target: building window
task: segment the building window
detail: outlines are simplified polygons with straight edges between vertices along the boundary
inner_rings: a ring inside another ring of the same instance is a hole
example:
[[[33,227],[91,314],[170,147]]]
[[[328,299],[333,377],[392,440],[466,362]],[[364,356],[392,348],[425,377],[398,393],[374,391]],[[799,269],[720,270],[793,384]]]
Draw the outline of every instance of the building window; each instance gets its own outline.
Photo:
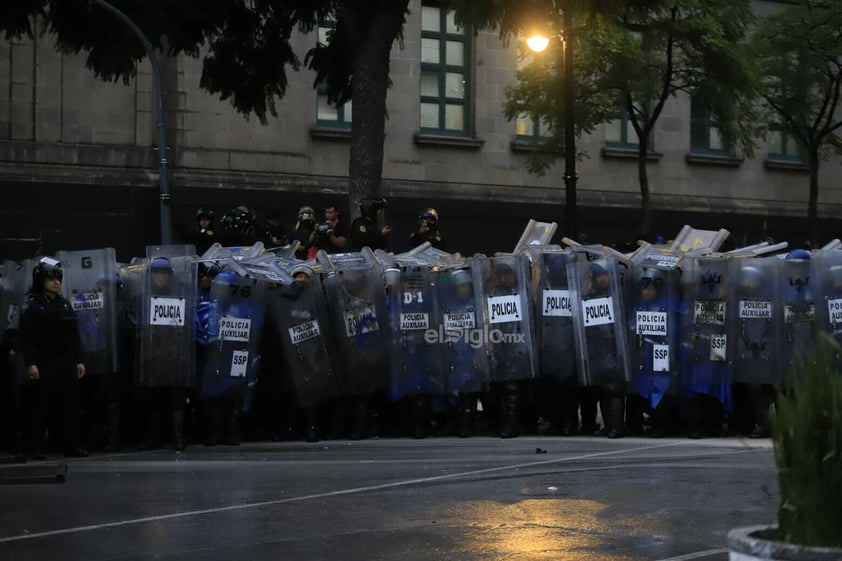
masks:
[[[317,97],[317,124],[320,126],[331,127],[350,128],[352,120],[352,103],[349,101],[339,106],[328,103],[327,86],[321,83],[316,89]],[[325,19],[320,24],[318,28],[318,42],[323,45],[327,45],[328,41],[328,34],[335,28],[336,22],[332,19]]]
[[[624,148],[637,148],[639,144],[639,139],[627,111],[621,111],[615,119],[608,121],[605,125],[605,142],[609,147]]]
[[[697,98],[692,98],[691,103],[691,152],[696,153],[729,154],[730,150],[723,140],[716,120],[707,104]]]
[[[537,118],[533,118],[528,115],[524,114],[518,117],[516,121],[516,133],[519,141],[536,141],[553,137],[553,133],[549,125],[544,120]]]
[[[791,134],[784,130],[778,125],[771,125],[768,136],[769,144],[768,160],[799,163],[806,163],[805,153],[803,148],[800,143]]]
[[[422,9],[420,120],[421,133],[455,135],[468,135],[470,130],[470,120],[469,101],[471,97],[470,86],[470,36],[456,26],[453,12],[446,12],[437,5],[425,5]]]

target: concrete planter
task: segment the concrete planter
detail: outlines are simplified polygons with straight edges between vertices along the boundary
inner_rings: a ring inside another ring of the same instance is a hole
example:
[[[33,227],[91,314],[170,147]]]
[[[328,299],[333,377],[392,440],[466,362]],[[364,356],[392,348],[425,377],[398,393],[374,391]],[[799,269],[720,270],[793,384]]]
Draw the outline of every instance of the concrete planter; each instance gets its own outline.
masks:
[[[755,526],[732,529],[728,534],[727,539],[730,561],[842,561],[842,548],[827,548],[802,546],[773,541],[756,536],[762,536],[764,531],[774,530],[776,526]]]

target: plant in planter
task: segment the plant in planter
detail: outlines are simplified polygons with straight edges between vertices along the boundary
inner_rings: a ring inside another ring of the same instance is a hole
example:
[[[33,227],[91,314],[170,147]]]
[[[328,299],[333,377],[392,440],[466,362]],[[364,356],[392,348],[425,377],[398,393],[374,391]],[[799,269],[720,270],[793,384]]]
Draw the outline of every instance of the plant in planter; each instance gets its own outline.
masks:
[[[729,533],[728,540],[732,561],[767,560],[799,561],[808,559],[842,561],[842,375],[836,364],[837,343],[827,334],[818,335],[811,357],[792,371],[790,388],[781,395],[777,403],[772,428],[781,498],[777,527],[738,528]]]

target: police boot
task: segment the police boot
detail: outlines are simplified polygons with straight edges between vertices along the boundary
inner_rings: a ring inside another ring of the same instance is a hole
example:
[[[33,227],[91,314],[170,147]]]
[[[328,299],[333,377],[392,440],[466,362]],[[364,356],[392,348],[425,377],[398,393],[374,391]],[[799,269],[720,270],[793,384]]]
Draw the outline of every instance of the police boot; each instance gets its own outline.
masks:
[[[119,451],[122,447],[121,442],[121,418],[119,404],[115,403],[109,403],[107,406],[107,425],[108,439],[106,445],[106,451],[109,452]]]
[[[152,450],[160,447],[161,419],[161,411],[156,407],[152,407],[147,412],[147,429],[145,439],[141,446],[142,449],[147,449]]]
[[[510,438],[514,438],[519,435],[518,426],[518,418],[520,401],[517,383],[507,383],[504,390],[502,418],[503,424],[500,437],[505,439]]]
[[[242,438],[241,434],[240,417],[241,417],[239,405],[234,404],[229,405],[229,411],[227,417],[227,421],[226,434],[224,444],[232,446],[239,446]]]
[[[221,430],[222,421],[220,408],[218,406],[214,401],[208,400],[205,407],[206,437],[204,442],[205,446],[214,446],[218,444]]]
[[[419,395],[413,397],[412,405],[413,409],[413,438],[418,439],[424,439],[427,435],[427,421],[425,397]]]
[[[474,419],[476,415],[476,407],[477,399],[475,394],[459,394],[458,413],[459,417],[458,422],[460,438],[467,438],[473,436],[474,432]]]
[[[185,411],[184,407],[174,408],[172,412],[173,432],[173,446],[176,451],[182,451],[186,449],[185,420]]]
[[[351,440],[361,440],[366,438],[366,432],[369,408],[368,405],[368,396],[360,396],[355,401],[353,411],[353,419]]]
[[[643,415],[646,402],[642,396],[635,394],[628,394],[626,400],[626,412],[625,433],[634,436],[639,436],[643,434]]]
[[[306,441],[312,443],[319,441],[318,418],[318,406],[311,406],[306,409]]]
[[[578,403],[575,386],[565,384],[560,397],[559,416],[561,420],[560,429],[561,436],[574,436],[577,432],[579,427],[578,410]]]
[[[606,426],[606,430],[605,437],[613,439],[624,437],[623,430],[623,423],[625,404],[625,399],[623,395],[617,395],[615,394],[603,400],[604,410],[604,419]]]

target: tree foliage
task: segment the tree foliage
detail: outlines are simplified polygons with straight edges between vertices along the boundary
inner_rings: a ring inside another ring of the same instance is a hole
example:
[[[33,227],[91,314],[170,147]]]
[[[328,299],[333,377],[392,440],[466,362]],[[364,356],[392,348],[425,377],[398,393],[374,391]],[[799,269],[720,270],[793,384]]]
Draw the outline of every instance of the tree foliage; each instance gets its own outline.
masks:
[[[757,81],[746,39],[753,17],[750,0],[634,0],[625,2],[606,0],[532,0],[521,2],[514,0],[453,0],[460,18],[477,29],[497,28],[504,39],[538,30],[558,33],[560,12],[571,9],[575,17],[571,40],[575,72],[576,128],[579,133],[588,132],[624,111],[639,139],[638,169],[642,201],[642,229],[648,231],[649,211],[649,189],[646,169],[647,151],[653,131],[667,101],[681,92],[704,99],[725,141],[751,155],[756,137],[755,100],[758,94]],[[534,62],[518,73],[518,81],[508,89],[507,115],[511,118],[524,110],[561,130],[564,126],[561,110],[559,56],[557,51],[546,56],[536,56]],[[552,153],[546,152],[530,160],[530,169],[542,172],[552,163]]]
[[[842,116],[839,112],[840,94],[842,87],[842,4],[833,0],[802,0],[798,3],[762,19],[754,38],[767,106],[767,119],[797,141],[807,157],[810,170],[808,213],[812,241],[817,242],[818,194],[818,175],[820,160],[833,149],[839,150],[842,144],[839,132],[842,127]]]
[[[295,30],[308,34],[329,16],[337,22],[326,44],[315,44],[305,55],[305,64],[317,73],[316,84],[325,83],[330,100],[339,103],[352,99],[354,104],[349,169],[350,208],[355,210],[359,199],[379,193],[382,173],[383,141],[391,45],[401,35],[409,0],[107,0],[139,26],[154,48],[169,55],[203,56],[203,68],[200,87],[227,100],[244,116],[256,115],[263,124],[277,114],[276,103],[285,95],[288,84],[287,67],[297,71],[303,65],[290,42]],[[55,37],[57,49],[65,53],[87,52],[86,64],[100,79],[127,82],[136,72],[136,64],[147,56],[138,39],[110,14],[89,0],[4,0],[0,16],[0,30],[8,39],[48,32]]]

